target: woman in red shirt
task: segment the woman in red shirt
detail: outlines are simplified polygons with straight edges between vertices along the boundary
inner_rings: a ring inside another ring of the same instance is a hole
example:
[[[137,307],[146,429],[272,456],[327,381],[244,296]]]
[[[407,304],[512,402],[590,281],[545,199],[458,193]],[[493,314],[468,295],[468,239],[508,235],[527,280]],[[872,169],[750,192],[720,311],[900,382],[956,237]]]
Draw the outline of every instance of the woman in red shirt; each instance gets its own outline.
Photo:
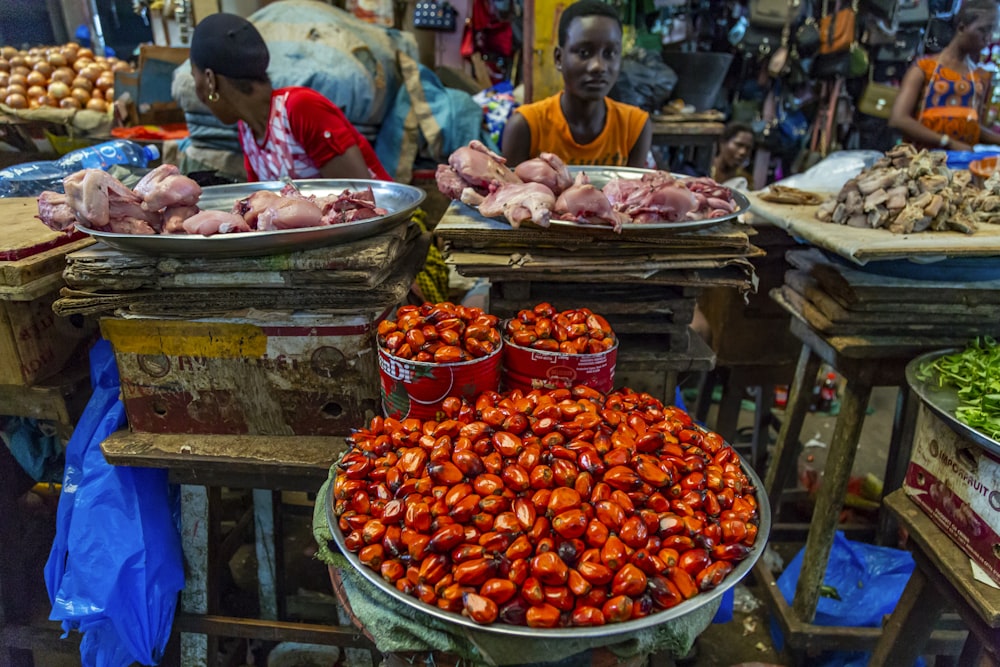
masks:
[[[190,57],[197,96],[222,123],[238,123],[239,140],[243,149],[248,181],[277,180],[284,176],[297,179],[310,178],[335,178],[392,180],[379,161],[370,144],[356,129],[337,106],[316,91],[302,87],[273,88],[267,73],[269,53],[262,36],[248,20],[233,14],[218,13],[210,15],[198,23],[192,38]]]

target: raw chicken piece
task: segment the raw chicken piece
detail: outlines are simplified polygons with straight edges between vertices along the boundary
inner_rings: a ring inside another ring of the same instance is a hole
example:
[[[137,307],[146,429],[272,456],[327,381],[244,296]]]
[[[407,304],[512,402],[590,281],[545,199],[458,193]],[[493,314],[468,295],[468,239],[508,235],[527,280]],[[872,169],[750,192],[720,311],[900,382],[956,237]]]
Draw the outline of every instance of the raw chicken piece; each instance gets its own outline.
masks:
[[[259,215],[269,207],[274,204],[280,199],[279,195],[271,191],[262,190],[256,192],[249,196],[236,202],[231,212],[244,218],[246,222],[251,229],[257,229]]]
[[[67,197],[67,203],[75,212],[78,220],[93,228],[107,227],[110,219],[110,201],[141,203],[141,198],[108,173],[98,169],[86,169],[74,173],[62,180]]]
[[[158,212],[145,210],[139,203],[132,201],[124,201],[117,198],[109,198],[109,227],[117,233],[146,234],[159,234],[163,226],[163,216]]]
[[[323,215],[321,210],[311,201],[294,197],[282,197],[270,206],[259,215],[257,229],[261,231],[270,231],[321,226]]]
[[[551,189],[542,183],[533,182],[520,184],[506,184],[488,195],[479,206],[479,213],[488,217],[504,216],[510,223],[513,228],[518,228],[522,222],[529,220],[542,227],[548,227],[552,211],[557,201]]]
[[[193,205],[197,203],[202,192],[201,188],[195,181],[181,174],[176,166],[171,164],[163,164],[145,175],[133,189],[143,200],[143,207],[151,211],[158,211],[166,207],[189,205]]]
[[[543,151],[538,157],[524,161],[515,168],[514,172],[523,182],[534,182],[544,184],[556,196],[573,184],[573,178],[570,174],[565,164],[557,155]]]
[[[218,234],[245,232],[251,231],[245,220],[241,217],[231,212],[209,210],[200,212],[184,221],[183,228],[188,234],[200,234],[206,236]]]
[[[67,195],[50,191],[44,191],[38,197],[38,213],[37,218],[54,231],[71,231],[76,222],[76,214],[68,204]]]
[[[439,164],[435,176],[439,191],[451,199],[456,200],[460,199],[462,191],[469,186],[450,165]]]
[[[346,189],[339,195],[319,199],[315,202],[321,209],[323,215],[321,224],[341,224],[386,215],[388,211],[376,205],[373,191],[370,186],[365,190],[353,192]]]
[[[581,172],[576,179],[575,184],[559,195],[552,214],[558,219],[593,224],[610,224],[616,233],[621,233],[623,223],[628,222],[628,218],[624,215],[615,211],[607,197],[601,191],[591,184],[585,172]]]
[[[617,204],[615,208],[629,217],[631,221],[638,224],[662,222],[677,222],[685,219],[686,215],[698,207],[698,201],[694,194],[671,178],[670,182],[662,181],[658,184],[651,182],[642,183],[639,187],[631,191],[624,201]]]
[[[200,209],[196,206],[178,206],[166,208],[163,214],[163,234],[182,234],[187,233],[183,226],[184,221],[200,212]]]
[[[483,144],[477,140],[472,140],[469,145],[455,150],[449,157],[449,164],[467,185],[475,188],[485,194],[505,183],[521,183],[521,179],[507,167],[505,158],[491,151]]]

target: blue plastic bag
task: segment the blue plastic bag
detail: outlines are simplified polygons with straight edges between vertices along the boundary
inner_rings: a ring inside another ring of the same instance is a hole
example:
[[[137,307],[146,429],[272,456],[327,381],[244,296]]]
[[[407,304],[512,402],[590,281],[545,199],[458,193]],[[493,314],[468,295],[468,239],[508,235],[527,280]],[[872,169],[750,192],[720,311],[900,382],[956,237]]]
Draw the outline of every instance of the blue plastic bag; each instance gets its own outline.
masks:
[[[893,612],[914,568],[914,562],[909,552],[847,540],[839,530],[835,535],[823,583],[835,590],[840,599],[824,596],[819,598],[814,624],[825,626],[880,627],[884,616]],[[777,585],[788,604],[792,603],[804,556],[804,548],[792,560],[778,579]],[[863,665],[867,663],[868,655],[855,652],[835,652],[816,664],[825,667]],[[776,650],[782,650],[783,638],[776,623],[771,622],[771,632]]]
[[[56,537],[44,572],[52,608],[50,619],[62,621],[63,629],[82,631],[81,656],[83,667],[126,667],[134,662],[149,666],[159,662],[169,638],[179,592],[184,586],[181,544],[174,509],[179,499],[168,483],[166,470],[113,467],[104,460],[99,443],[125,424],[124,406],[119,399],[119,377],[109,342],[101,340],[91,350],[91,374],[94,392],[67,446],[65,472],[57,516]]]

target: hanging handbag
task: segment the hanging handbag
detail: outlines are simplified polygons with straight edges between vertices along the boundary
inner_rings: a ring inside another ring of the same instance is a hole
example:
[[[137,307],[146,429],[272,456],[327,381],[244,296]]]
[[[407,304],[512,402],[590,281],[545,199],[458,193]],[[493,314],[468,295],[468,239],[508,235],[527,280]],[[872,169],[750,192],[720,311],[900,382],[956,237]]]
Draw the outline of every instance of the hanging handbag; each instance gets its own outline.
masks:
[[[820,38],[820,43],[818,51],[820,55],[827,55],[847,51],[855,40],[856,28],[856,15],[854,7],[840,9],[838,0],[834,14],[827,14],[826,2],[824,2],[823,15],[820,20],[819,28]]]
[[[819,26],[813,17],[809,15],[796,30],[794,40],[797,51],[802,58],[810,58],[818,52],[820,45],[820,37]]]
[[[923,41],[924,31],[923,27],[908,26],[897,31],[895,41],[891,44],[879,46],[876,52],[875,62],[885,62],[908,63],[916,56]]]
[[[928,0],[900,0],[895,17],[896,21],[901,25],[925,25],[928,21],[930,17],[929,5]]]
[[[848,78],[856,78],[864,76],[870,70],[870,64],[869,55],[866,49],[856,41],[850,46],[849,53],[849,64],[847,74]]]
[[[931,54],[940,53],[950,42],[954,38],[955,30],[951,20],[934,17],[927,22],[926,35],[924,41],[924,52]]]
[[[891,115],[892,107],[899,92],[899,88],[890,84],[874,81],[873,74],[873,70],[858,102],[858,111],[866,115],[884,119],[888,119]]]
[[[454,7],[448,2],[444,0],[424,0],[416,3],[414,10],[413,23],[414,28],[451,32],[456,30],[457,13]]]
[[[801,0],[749,0],[750,25],[762,28],[781,29],[787,24],[794,23],[801,9]]]
[[[781,32],[749,25],[746,30],[741,40],[736,46],[737,50],[747,59],[752,59],[758,62],[765,60],[781,45]]]
[[[859,7],[864,13],[873,15],[890,23],[894,22],[896,13],[898,8],[899,0],[861,0]]]

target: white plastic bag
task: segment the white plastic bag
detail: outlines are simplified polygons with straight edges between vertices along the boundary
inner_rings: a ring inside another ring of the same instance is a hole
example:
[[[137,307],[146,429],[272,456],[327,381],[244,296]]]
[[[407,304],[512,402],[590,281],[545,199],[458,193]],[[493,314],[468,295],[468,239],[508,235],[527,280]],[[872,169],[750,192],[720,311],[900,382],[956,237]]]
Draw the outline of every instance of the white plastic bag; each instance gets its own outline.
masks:
[[[864,169],[872,166],[874,162],[884,156],[882,152],[870,150],[847,150],[834,152],[806,171],[778,181],[780,185],[818,193],[837,193],[847,181],[856,176]]]

